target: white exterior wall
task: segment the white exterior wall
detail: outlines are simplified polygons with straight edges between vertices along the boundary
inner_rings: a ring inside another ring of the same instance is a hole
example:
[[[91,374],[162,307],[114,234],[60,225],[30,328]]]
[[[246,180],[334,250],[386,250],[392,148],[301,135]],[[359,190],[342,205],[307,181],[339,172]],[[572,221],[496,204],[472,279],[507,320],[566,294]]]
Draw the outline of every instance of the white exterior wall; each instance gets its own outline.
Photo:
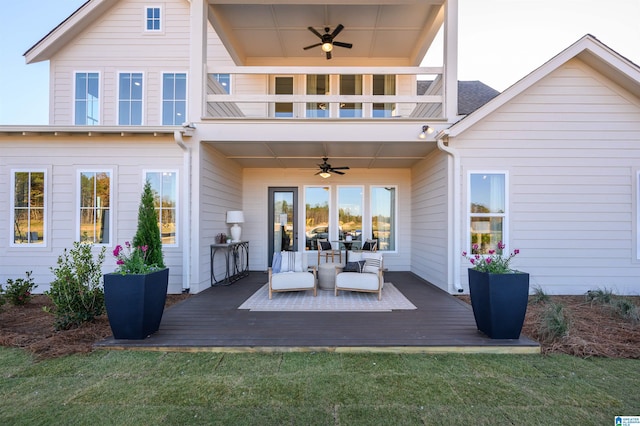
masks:
[[[435,150],[430,156],[412,168],[412,202],[410,207],[412,212],[412,221],[411,225],[412,243],[411,271],[424,279],[448,292],[449,290],[449,273],[448,256],[450,248],[450,236],[448,235],[449,221],[452,216],[448,205],[449,195],[447,154]]]
[[[171,137],[127,137],[95,136],[15,137],[1,136],[0,141],[3,150],[0,159],[0,195],[8,202],[0,203],[0,223],[5,224],[0,240],[0,256],[3,260],[0,270],[0,282],[23,277],[26,271],[32,271],[38,294],[47,290],[53,278],[50,268],[55,266],[58,258],[65,248],[69,249],[77,239],[78,217],[78,172],[85,170],[112,170],[112,198],[111,203],[112,225],[112,241],[107,246],[103,272],[112,272],[116,266],[112,251],[116,245],[132,240],[137,226],[137,214],[144,182],[143,170],[177,170],[179,183],[184,178],[182,153]],[[47,237],[44,245],[33,245],[22,247],[10,247],[14,228],[10,223],[11,172],[15,169],[45,169],[47,184],[46,191]],[[180,293],[182,288],[182,245],[178,243],[177,247],[165,247],[163,251],[166,266],[170,268],[169,293]],[[182,216],[179,212],[177,228],[179,238],[183,231]],[[98,254],[100,246],[96,246],[94,253]],[[182,199],[179,193],[178,205]]]
[[[468,247],[467,176],[470,171],[507,171],[509,185],[508,242],[510,250],[520,249],[521,253],[512,263],[515,268],[531,273],[531,287],[540,287],[549,294],[581,294],[590,289],[607,288],[621,294],[640,294],[640,264],[637,251],[638,192],[637,175],[640,165],[640,100],[574,58],[476,125],[453,140],[453,146],[461,152],[462,218],[462,247]],[[467,287],[466,270],[468,264],[462,261],[462,281]]]

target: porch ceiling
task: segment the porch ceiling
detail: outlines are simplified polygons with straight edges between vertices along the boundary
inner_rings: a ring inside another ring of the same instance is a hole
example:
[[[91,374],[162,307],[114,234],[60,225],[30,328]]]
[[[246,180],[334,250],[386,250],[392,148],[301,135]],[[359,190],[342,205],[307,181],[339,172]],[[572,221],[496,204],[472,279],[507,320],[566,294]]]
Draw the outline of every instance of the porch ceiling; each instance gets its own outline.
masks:
[[[298,65],[311,65],[326,64],[326,60],[320,47],[303,51],[303,47],[319,42],[318,38],[306,28],[311,26],[323,34],[325,26],[333,29],[340,24],[344,25],[344,30],[336,37],[336,41],[352,43],[353,49],[334,47],[332,65],[363,65],[383,62],[389,65],[406,66],[417,66],[424,57],[443,21],[443,5],[446,0],[346,0],[342,1],[310,0],[256,0],[252,1],[226,0],[209,0],[209,20],[237,65],[280,65],[285,61]]]
[[[287,141],[279,142],[263,141],[244,141],[222,142],[217,141],[208,143],[227,158],[236,162],[241,166],[247,168],[281,168],[316,169],[322,158],[327,156],[332,166],[348,166],[352,168],[410,168],[436,148],[435,142],[428,143],[424,141],[406,142],[357,142],[345,141],[323,142]]]

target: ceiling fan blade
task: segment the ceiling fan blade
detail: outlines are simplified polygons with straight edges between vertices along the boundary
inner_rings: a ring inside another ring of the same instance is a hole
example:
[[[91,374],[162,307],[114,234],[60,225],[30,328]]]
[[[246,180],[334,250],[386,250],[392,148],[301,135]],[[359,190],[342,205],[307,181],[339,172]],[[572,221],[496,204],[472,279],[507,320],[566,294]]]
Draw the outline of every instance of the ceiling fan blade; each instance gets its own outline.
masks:
[[[341,175],[343,175],[346,173],[333,169],[332,168],[331,172]]]
[[[333,43],[334,46],[337,46],[345,48],[352,48],[353,45],[350,43],[346,43],[335,41]]]
[[[321,34],[314,28],[310,26],[308,28],[309,32],[310,31],[316,35],[318,37],[322,39],[322,34]]]
[[[333,170],[349,170],[349,167],[347,166],[343,166],[341,167],[336,167],[330,168]]]
[[[303,50],[306,50],[317,47],[322,45],[322,43],[318,43],[311,45],[303,48]]]
[[[339,24],[334,30],[331,34],[331,37],[334,38],[344,29],[344,26],[341,24]]]
[[[332,58],[331,52],[326,52],[326,59],[329,60]]]

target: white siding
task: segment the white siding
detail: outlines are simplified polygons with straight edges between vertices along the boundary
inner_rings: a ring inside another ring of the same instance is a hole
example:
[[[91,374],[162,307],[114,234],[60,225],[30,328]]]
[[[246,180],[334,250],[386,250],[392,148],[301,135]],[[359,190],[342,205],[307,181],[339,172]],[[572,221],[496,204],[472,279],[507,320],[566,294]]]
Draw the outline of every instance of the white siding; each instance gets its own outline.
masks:
[[[556,294],[579,294],[595,288],[608,288],[620,293],[640,294],[640,267],[635,250],[636,185],[635,177],[640,165],[640,100],[577,60],[572,60],[457,138],[453,145],[462,152],[462,181],[465,185],[468,170],[509,170],[509,248],[522,251],[512,265],[531,274],[531,285]],[[463,213],[462,225],[464,242],[467,224]],[[465,277],[467,265],[463,262]]]
[[[449,271],[448,266],[448,256],[450,248],[450,242],[448,234],[448,224],[451,217],[448,206],[448,176],[447,155],[438,150],[412,168],[412,221],[411,225],[412,243],[411,271],[419,276],[448,292]]]
[[[142,169],[170,169],[179,171],[179,177],[183,179],[182,166],[182,154],[172,138],[120,137],[45,137],[31,138],[26,136],[15,138],[3,136],[0,140],[2,155],[0,159],[0,192],[7,201],[10,195],[10,174],[12,168],[51,168],[47,177],[50,181],[47,206],[51,224],[46,247],[9,247],[10,237],[13,228],[9,222],[9,203],[0,203],[0,223],[5,224],[0,235],[0,256],[2,263],[0,270],[0,282],[5,282],[7,278],[23,278],[25,271],[33,271],[34,280],[38,285],[37,292],[46,291],[53,278],[50,267],[55,266],[57,258],[65,248],[71,248],[76,237],[77,217],[77,175],[79,170],[113,170],[112,181],[113,194],[112,207],[112,242],[108,245],[103,271],[108,272],[115,270],[115,260],[111,254],[114,246],[132,240],[137,226],[137,215],[143,184]],[[170,269],[170,293],[180,293],[182,288],[182,244],[164,250],[165,263]]]

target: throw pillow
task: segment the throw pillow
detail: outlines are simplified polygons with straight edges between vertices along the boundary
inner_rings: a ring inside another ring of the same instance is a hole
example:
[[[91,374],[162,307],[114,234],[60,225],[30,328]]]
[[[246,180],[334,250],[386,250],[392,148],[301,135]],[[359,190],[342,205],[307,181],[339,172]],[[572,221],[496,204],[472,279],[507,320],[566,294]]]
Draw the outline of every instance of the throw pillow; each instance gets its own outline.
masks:
[[[365,261],[359,261],[355,262],[347,262],[343,270],[343,272],[354,272],[359,273],[363,272],[363,268],[365,263]]]
[[[326,250],[331,250],[332,248],[331,243],[327,241],[319,241],[321,248],[323,251]]]
[[[281,253],[277,252],[273,254],[272,267],[272,273],[280,273],[281,271],[282,256]]]
[[[377,274],[381,266],[381,260],[378,258],[367,258],[362,272],[373,273]]]
[[[302,256],[307,254],[302,252],[282,251],[281,254],[282,255],[281,272],[305,272]]]

